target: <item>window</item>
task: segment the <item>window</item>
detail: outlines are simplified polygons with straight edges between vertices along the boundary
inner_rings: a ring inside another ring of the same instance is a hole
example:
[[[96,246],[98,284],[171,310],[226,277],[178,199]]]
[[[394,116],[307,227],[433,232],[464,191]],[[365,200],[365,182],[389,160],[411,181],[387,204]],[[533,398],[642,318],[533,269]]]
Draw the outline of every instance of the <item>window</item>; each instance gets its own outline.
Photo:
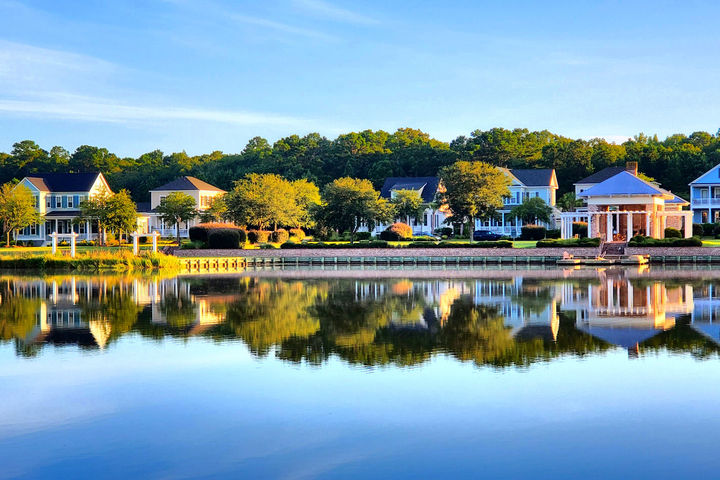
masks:
[[[46,198],[46,208],[52,208],[52,195],[47,195]]]
[[[74,196],[68,196],[67,199],[67,207],[69,208],[73,208],[74,204],[75,206],[74,200]]]
[[[424,215],[424,226],[428,226],[428,217],[427,213],[425,214]]]
[[[34,196],[34,201],[36,210],[37,209],[39,209],[39,207],[40,201],[39,196]]]

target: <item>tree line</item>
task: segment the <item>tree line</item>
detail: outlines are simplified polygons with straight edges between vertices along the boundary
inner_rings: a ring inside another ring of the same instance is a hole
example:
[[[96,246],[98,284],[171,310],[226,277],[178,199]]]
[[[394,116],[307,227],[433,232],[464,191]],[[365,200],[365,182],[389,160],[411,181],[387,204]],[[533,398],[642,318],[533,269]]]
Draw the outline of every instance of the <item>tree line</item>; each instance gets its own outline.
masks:
[[[135,201],[147,201],[151,189],[182,175],[192,175],[226,190],[232,190],[235,181],[251,173],[280,173],[290,181],[306,179],[322,188],[336,179],[347,177],[369,180],[377,190],[385,178],[395,176],[435,176],[443,168],[460,161],[481,161],[494,166],[513,168],[556,168],[561,194],[570,191],[574,182],[605,167],[623,165],[628,161],[638,162],[640,171],[682,196],[687,196],[689,182],[720,162],[720,136],[702,132],[672,135],[662,140],[642,134],[618,145],[599,138],[588,140],[567,138],[547,131],[495,128],[485,131],[477,130],[448,142],[440,141],[419,130],[404,127],[393,133],[369,130],[343,134],[332,140],[313,132],[305,136],[291,135],[271,143],[260,137],[252,138],[240,153],[229,154],[218,151],[194,156],[181,152],[167,154],[157,150],[134,157],[120,157],[102,147],[83,145],[71,153],[63,147],[55,146],[46,151],[32,140],[17,141],[9,153],[0,153],[0,185],[34,173],[103,171],[114,192],[126,188]]]

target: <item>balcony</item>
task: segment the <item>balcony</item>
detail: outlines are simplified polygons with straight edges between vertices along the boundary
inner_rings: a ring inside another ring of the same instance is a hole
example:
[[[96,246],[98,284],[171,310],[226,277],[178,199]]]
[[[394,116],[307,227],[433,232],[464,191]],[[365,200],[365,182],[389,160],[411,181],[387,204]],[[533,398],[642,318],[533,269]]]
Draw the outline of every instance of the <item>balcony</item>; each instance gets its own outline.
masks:
[[[720,197],[713,198],[693,198],[691,202],[691,206],[720,206]]]

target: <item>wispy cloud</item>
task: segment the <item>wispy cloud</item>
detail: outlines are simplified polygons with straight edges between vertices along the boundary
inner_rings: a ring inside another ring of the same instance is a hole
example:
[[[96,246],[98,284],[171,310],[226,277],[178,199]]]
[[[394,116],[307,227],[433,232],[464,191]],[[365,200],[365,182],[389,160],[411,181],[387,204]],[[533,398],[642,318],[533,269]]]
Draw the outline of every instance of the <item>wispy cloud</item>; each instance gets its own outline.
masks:
[[[344,22],[365,25],[371,25],[380,23],[377,19],[331,4],[323,0],[292,0],[297,7],[310,12],[316,15]]]
[[[302,28],[272,20],[256,17],[243,15],[232,13],[228,13],[226,17],[237,22],[262,27],[267,28],[284,33],[322,40],[336,40],[336,37],[315,30]]]
[[[58,93],[50,95],[36,95],[32,98],[12,99],[0,98],[0,113],[13,114],[58,119],[107,123],[140,124],[171,121],[192,121],[221,123],[235,125],[270,125],[299,126],[307,122],[307,119],[265,113],[242,111],[208,109],[172,106],[120,103],[109,99]]]

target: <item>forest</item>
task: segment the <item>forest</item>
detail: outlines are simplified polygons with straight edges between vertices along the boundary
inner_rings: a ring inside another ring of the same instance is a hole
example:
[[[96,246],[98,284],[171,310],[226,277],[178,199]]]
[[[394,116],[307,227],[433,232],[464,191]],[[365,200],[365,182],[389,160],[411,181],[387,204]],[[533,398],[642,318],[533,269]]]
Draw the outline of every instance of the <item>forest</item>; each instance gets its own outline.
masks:
[[[0,153],[0,184],[35,173],[56,172],[104,172],[113,190],[128,189],[135,201],[149,201],[149,190],[182,175],[191,175],[229,191],[236,181],[249,173],[277,173],[290,180],[307,179],[322,187],[335,179],[346,176],[369,179],[378,189],[387,176],[434,176],[442,168],[459,160],[482,161],[501,167],[516,168],[555,168],[560,186],[559,194],[572,190],[574,182],[608,166],[623,165],[628,161],[638,162],[640,171],[681,196],[688,198],[688,184],[720,161],[720,134],[698,132],[672,135],[663,140],[640,134],[620,145],[598,138],[588,140],[567,138],[547,131],[495,128],[485,131],[475,130],[468,136],[461,136],[448,143],[440,141],[417,129],[402,128],[392,133],[368,130],[340,135],[332,140],[317,133],[284,137],[271,144],[262,137],[252,138],[240,153],[224,153],[220,151],[194,156],[181,152],[166,154],[158,149],[135,158],[118,156],[102,147],[82,145],[72,153],[58,145],[46,150],[30,139],[17,142],[9,153]]]

